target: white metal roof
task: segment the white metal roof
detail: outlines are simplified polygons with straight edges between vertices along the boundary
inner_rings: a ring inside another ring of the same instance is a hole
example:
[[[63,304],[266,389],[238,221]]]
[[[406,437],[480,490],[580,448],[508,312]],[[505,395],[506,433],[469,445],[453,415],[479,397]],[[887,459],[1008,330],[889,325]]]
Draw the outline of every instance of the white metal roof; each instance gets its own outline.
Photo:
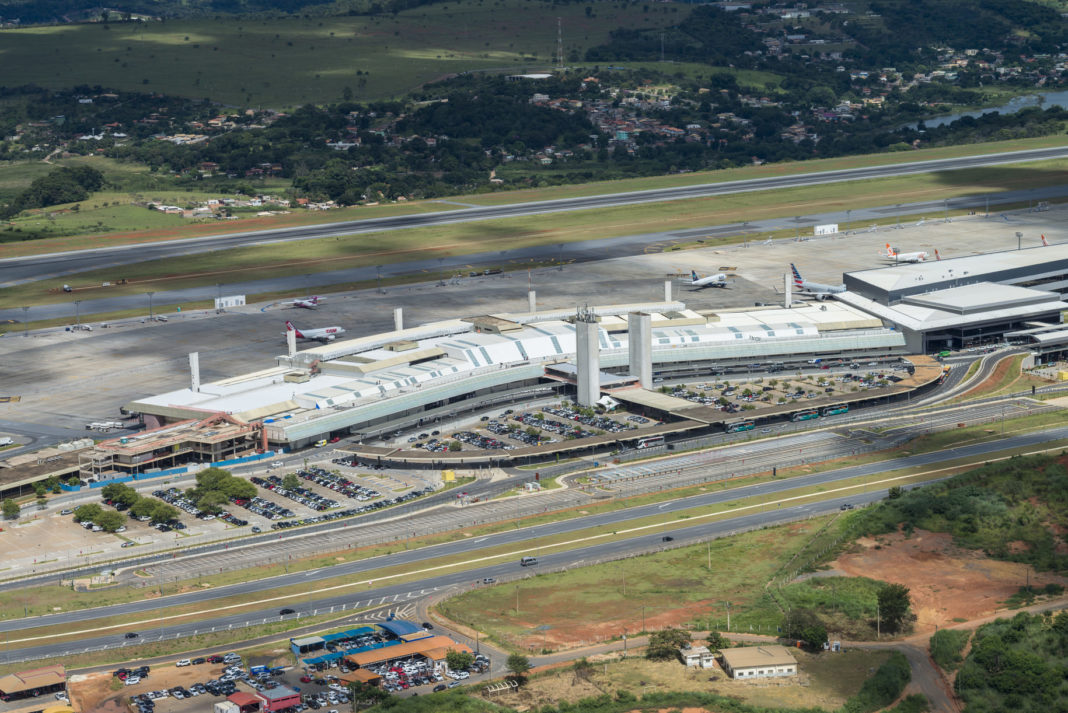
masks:
[[[875,287],[887,291],[894,291],[929,284],[936,285],[940,282],[968,277],[972,278],[1000,271],[1038,266],[1056,260],[1068,260],[1068,243],[1013,251],[1003,251],[995,253],[889,266],[848,273],[851,277],[862,280]]]
[[[1068,304],[1055,298],[1045,302],[1011,306],[967,313],[936,309],[928,306],[904,303],[891,306],[884,305],[855,293],[844,293],[836,297],[887,321],[919,332],[949,328],[958,329],[964,327],[1005,320],[1026,318],[1044,312],[1060,311],[1068,309]]]
[[[1056,293],[1028,288],[989,282],[980,282],[974,284],[905,297],[904,303],[963,313],[985,310],[1000,309],[1021,305],[1038,304],[1060,299]]]

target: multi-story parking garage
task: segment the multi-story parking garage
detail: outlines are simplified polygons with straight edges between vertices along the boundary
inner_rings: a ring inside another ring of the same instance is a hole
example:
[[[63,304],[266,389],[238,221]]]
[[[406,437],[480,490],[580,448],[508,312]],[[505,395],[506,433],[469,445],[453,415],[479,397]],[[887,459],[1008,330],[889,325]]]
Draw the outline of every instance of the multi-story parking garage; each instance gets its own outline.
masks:
[[[576,329],[571,311],[506,314],[450,320],[325,345],[279,357],[275,367],[202,385],[194,381],[191,387],[132,402],[125,408],[142,416],[150,429],[181,420],[224,414],[238,422],[261,424],[267,443],[273,447],[300,447],[336,435],[374,435],[430,420],[558,393],[572,393],[574,386],[555,365],[576,362]],[[884,356],[903,353],[904,336],[856,308],[831,302],[782,308],[694,312],[680,302],[596,307],[589,310],[595,315],[600,369],[604,372],[628,372],[628,315],[637,311],[649,314],[652,370],[659,377],[706,373],[752,363],[796,363],[825,356]]]

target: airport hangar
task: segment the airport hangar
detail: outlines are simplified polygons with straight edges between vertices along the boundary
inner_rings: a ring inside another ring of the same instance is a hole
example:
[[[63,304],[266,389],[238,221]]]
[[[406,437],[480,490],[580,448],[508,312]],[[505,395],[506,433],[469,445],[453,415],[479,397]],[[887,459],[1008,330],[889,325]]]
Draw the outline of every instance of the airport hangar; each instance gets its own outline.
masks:
[[[843,280],[848,292],[833,295],[837,299],[897,327],[905,337],[908,352],[922,354],[986,343],[1007,341],[1030,346],[1038,360],[1054,358],[1068,349],[1068,330],[1062,324],[1062,313],[1068,306],[1063,299],[1068,290],[1068,243],[1024,249],[898,265],[845,273]]]
[[[724,366],[779,362],[796,364],[820,357],[885,357],[905,354],[903,335],[855,307],[831,301],[779,307],[694,311],[677,302],[590,307],[588,323],[574,310],[494,315],[448,320],[324,345],[297,352],[293,343],[275,367],[200,385],[196,355],[190,355],[191,387],[134,401],[123,408],[142,417],[146,432],[100,443],[82,460],[81,477],[96,480],[156,471],[192,462],[211,462],[261,450],[300,448],[340,434],[368,438],[509,403],[523,402],[586,390],[578,403],[591,403],[602,393],[622,389],[653,389],[653,378],[711,375]],[[641,338],[627,339],[631,330],[640,329]],[[650,433],[643,430],[634,432],[635,440]]]

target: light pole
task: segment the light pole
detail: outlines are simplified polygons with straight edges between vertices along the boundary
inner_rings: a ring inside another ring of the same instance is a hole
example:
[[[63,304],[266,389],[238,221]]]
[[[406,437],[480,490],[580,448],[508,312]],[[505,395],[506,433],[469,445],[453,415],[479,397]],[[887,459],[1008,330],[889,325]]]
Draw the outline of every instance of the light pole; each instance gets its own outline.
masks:
[[[74,302],[76,309],[76,326],[80,327],[80,306],[81,300],[75,300]]]
[[[943,201],[944,205],[944,222],[949,222],[948,215],[948,199],[944,199]]]
[[[845,230],[841,232],[847,232],[850,220],[851,214],[851,209],[847,209],[846,212],[846,221]]]
[[[1017,236],[1018,244],[1018,250],[1022,249],[1022,232],[1017,231],[1015,234],[1016,238]]]
[[[149,320],[152,321],[154,320],[153,313],[153,299],[154,291],[149,291],[147,292],[149,303]]]
[[[28,312],[30,308],[29,306],[24,306],[22,307],[24,318],[23,317],[24,329],[24,337],[28,337]]]

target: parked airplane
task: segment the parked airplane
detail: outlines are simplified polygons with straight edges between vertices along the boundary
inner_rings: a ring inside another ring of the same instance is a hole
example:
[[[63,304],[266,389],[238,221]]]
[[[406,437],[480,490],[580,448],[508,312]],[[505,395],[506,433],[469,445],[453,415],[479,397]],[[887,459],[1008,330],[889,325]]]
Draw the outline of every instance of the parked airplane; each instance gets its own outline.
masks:
[[[793,291],[796,293],[814,296],[820,300],[825,299],[830,295],[846,292],[846,285],[830,285],[812,282],[803,279],[795,265],[792,263],[790,264],[793,276]]]
[[[333,341],[338,335],[346,333],[342,327],[336,326],[306,330],[298,330],[290,321],[286,321],[287,332],[292,330],[298,339],[313,340],[317,340],[323,342]]]
[[[886,252],[884,256],[896,262],[903,262],[916,263],[925,261],[928,257],[928,253],[924,251],[920,251],[907,253],[902,253],[888,243],[886,245]]]
[[[1041,238],[1042,245],[1047,247],[1050,246],[1050,245],[1044,235],[1042,233]]]
[[[691,270],[691,276],[689,285],[698,289],[702,289],[707,287],[728,288],[727,277],[725,273],[718,273],[704,277],[700,277],[694,270]]]
[[[321,297],[316,295],[306,299],[298,299],[280,303],[280,304],[298,308],[311,309],[315,309],[325,301]]]

